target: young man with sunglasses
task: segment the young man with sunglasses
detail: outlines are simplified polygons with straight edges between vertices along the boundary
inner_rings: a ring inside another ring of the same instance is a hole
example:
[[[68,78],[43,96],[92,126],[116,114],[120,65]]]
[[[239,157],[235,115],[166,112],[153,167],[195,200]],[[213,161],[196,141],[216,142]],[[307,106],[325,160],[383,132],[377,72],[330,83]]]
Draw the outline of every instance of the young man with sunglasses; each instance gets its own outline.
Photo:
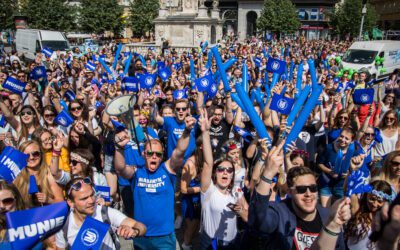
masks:
[[[131,180],[133,188],[134,205],[134,218],[142,222],[146,225],[147,229],[146,237],[138,239],[134,241],[135,249],[176,249],[176,240],[174,226],[174,199],[176,179],[176,173],[183,164],[183,156],[188,147],[191,132],[196,122],[195,118],[189,117],[184,118],[184,129],[176,146],[168,160],[163,162],[163,146],[159,140],[152,139],[145,144],[145,149],[143,153],[145,160],[145,167],[131,166],[126,165],[124,149],[129,141],[129,137],[126,131],[122,131],[116,134],[115,138],[116,144],[116,149],[114,161],[117,174],[126,179]]]
[[[310,249],[313,244],[321,244],[321,240],[325,241],[327,249],[333,249],[335,245],[341,249],[345,249],[343,235],[341,231],[342,226],[351,216],[349,200],[340,200],[334,204],[330,214],[329,211],[318,204],[318,187],[316,182],[316,178],[312,170],[306,167],[294,167],[289,170],[287,174],[287,182],[289,198],[279,202],[269,202],[270,198],[273,179],[278,173],[283,164],[284,157],[281,143],[280,145],[271,149],[265,162],[265,167],[260,177],[260,181],[251,199],[249,215],[249,226],[266,237],[266,244],[265,249]]]
[[[120,245],[118,240],[118,236],[126,238],[133,238],[143,236],[146,232],[146,228],[143,224],[128,217],[123,214],[116,209],[100,206],[96,204],[96,200],[95,191],[92,182],[89,177],[83,178],[79,177],[71,180],[66,186],[67,202],[71,209],[63,229],[56,234],[56,243],[57,249],[69,249],[73,244],[86,217],[89,216],[99,221],[110,224],[109,230],[103,240],[102,243],[101,249],[119,249]]]

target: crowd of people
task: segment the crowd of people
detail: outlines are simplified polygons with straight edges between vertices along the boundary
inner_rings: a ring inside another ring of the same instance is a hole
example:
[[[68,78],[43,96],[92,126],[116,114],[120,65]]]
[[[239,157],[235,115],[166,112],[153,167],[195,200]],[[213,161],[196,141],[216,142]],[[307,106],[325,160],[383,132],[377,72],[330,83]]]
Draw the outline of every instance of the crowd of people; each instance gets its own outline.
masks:
[[[300,38],[265,41],[255,39],[242,43],[227,38],[217,44],[223,62],[237,59],[226,71],[232,92],[226,91],[217,62],[206,46],[178,52],[167,47],[158,52],[153,48],[141,53],[120,51],[115,43],[104,46],[98,53],[74,49],[65,54],[55,51],[50,56],[38,51],[34,62],[24,62],[18,53],[2,54],[0,61],[0,86],[10,77],[26,84],[24,92],[19,94],[0,87],[0,151],[9,145],[29,156],[25,167],[12,183],[0,180],[0,244],[8,244],[6,213],[67,201],[70,210],[66,225],[59,232],[37,244],[35,248],[64,249],[71,247],[86,216],[113,225],[103,240],[102,249],[120,249],[119,237],[133,239],[134,249],[177,249],[176,230],[182,228],[183,236],[182,249],[383,249],[396,248],[399,243],[400,212],[398,206],[388,212],[388,206],[400,192],[399,72],[391,73],[386,80],[375,83],[376,92],[373,104],[354,104],[353,90],[369,88],[371,81],[367,71],[340,70],[340,58],[351,44],[343,41],[305,40]],[[270,108],[273,95],[280,95],[293,99],[313,82],[308,59],[314,60],[318,82],[323,91],[296,140],[286,145],[286,138],[296,120],[289,125],[287,116]],[[244,85],[243,78],[248,79],[248,93],[259,91],[262,100],[250,100],[267,131],[271,142],[258,134],[249,116],[234,97],[236,83]],[[136,132],[130,131],[126,117],[109,115],[106,111],[107,103],[124,94],[136,95],[136,102],[131,110]],[[359,170],[373,189],[368,192],[346,196],[348,175]],[[285,61],[288,68],[294,63],[294,71],[271,86],[274,74],[266,70],[269,57]],[[128,87],[127,78],[158,74],[165,68],[169,69],[168,77],[157,76],[151,88],[141,85],[136,91]],[[200,90],[194,80],[210,74],[214,77],[217,89],[214,94]],[[56,122],[56,116],[66,110],[74,121],[66,127]],[[110,186],[110,201],[100,197],[94,190],[95,186]],[[46,76],[38,79],[31,74],[39,66],[45,66]],[[40,191],[32,195],[28,189],[32,174]],[[378,228],[384,230],[379,241],[370,240],[369,236]],[[243,64],[247,65],[248,76],[242,75]],[[390,217],[385,231],[380,220],[386,220]],[[304,70],[298,74],[300,63]],[[347,165],[343,172],[337,169]],[[301,78],[299,87],[297,77]]]

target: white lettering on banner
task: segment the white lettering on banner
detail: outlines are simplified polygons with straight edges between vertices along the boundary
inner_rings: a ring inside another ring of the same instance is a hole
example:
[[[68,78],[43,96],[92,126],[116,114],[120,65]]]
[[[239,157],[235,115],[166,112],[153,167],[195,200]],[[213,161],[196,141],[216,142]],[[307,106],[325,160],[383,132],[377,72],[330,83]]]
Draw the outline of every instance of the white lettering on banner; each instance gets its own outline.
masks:
[[[7,158],[4,163],[4,165],[8,168],[9,168],[12,173],[13,178],[15,178],[21,171],[15,162],[13,161],[9,158]]]
[[[98,191],[98,193],[101,197],[108,198],[109,198],[110,194],[108,192],[102,191]]]
[[[26,238],[33,237],[39,234],[39,237],[41,237],[46,233],[51,230],[62,225],[65,219],[65,216],[61,216],[59,217],[43,221],[28,225],[22,226],[15,228],[8,229],[10,242],[14,242],[16,240],[22,240]]]
[[[24,88],[25,87],[14,83],[10,81],[7,81],[5,85],[8,85],[13,88],[20,91],[23,91]]]
[[[165,185],[165,181],[163,181],[161,177],[154,179],[149,179],[140,177],[138,180],[137,187],[141,187],[145,188],[146,192],[153,193],[155,193],[159,187],[164,187]],[[167,177],[163,176],[163,179]]]

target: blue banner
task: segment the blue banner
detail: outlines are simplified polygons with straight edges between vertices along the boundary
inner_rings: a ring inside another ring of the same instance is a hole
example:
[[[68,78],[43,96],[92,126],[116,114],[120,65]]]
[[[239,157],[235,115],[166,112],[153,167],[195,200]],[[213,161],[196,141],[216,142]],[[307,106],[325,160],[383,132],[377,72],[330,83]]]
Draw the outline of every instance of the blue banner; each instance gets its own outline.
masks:
[[[163,82],[169,81],[168,80],[172,73],[171,72],[170,68],[166,67],[159,69],[158,72],[159,77],[161,78]]]
[[[54,51],[49,48],[45,47],[46,48],[43,48],[41,52],[48,58],[50,58],[54,52]]]
[[[107,233],[110,225],[99,221],[89,216],[87,216],[80,229],[71,248],[71,250],[94,249],[100,249],[102,245],[103,240]]]
[[[144,88],[150,90],[153,88],[156,82],[156,74],[144,74],[140,76],[140,88]]]
[[[284,73],[286,69],[286,62],[278,59],[275,59],[271,57],[269,57],[266,68],[266,70],[274,73],[278,73],[280,75]]]
[[[4,127],[3,128],[7,125],[7,122],[4,115],[0,115],[0,127]]]
[[[56,116],[54,121],[58,124],[62,126],[67,127],[71,125],[74,121],[74,120],[70,115],[69,113],[64,110],[63,110]]]
[[[175,90],[173,93],[174,100],[185,99],[189,98],[188,97],[187,93],[187,89],[185,88],[186,89]]]
[[[114,129],[115,129],[117,133],[126,129],[126,126],[123,124],[115,120],[111,119],[112,125],[113,123]]]
[[[67,90],[64,95],[64,97],[65,97],[70,101],[71,101],[75,100],[76,96],[74,92],[71,90]]]
[[[136,77],[125,77],[122,82],[125,86],[125,90],[128,91],[137,92],[139,89],[139,85],[138,87],[139,81],[140,80]]]
[[[95,187],[96,195],[98,195],[102,198],[107,202],[110,202],[111,200],[110,191],[110,187],[108,186],[98,186],[96,185]]]
[[[175,63],[171,66],[175,71],[179,71],[182,67],[183,66],[182,63]]]
[[[85,68],[91,71],[95,71],[96,67],[96,64],[94,62],[88,61],[90,62],[86,63]]]
[[[283,96],[284,95],[275,94],[272,98],[270,106],[270,109],[279,112],[279,113],[288,115],[291,111],[294,103],[294,99]]]
[[[62,229],[68,215],[68,207],[66,201],[50,205],[26,210],[24,210],[6,213],[6,220],[7,224],[9,241],[14,249],[30,249],[40,241]]]
[[[9,183],[12,183],[26,165],[29,155],[23,153],[9,146],[5,147],[5,148],[0,156],[0,177],[4,179]]]
[[[213,82],[207,92],[208,99],[209,98],[214,98],[216,95],[218,91],[218,88],[216,84],[214,83]]]
[[[203,92],[208,91],[211,86],[214,82],[212,74],[209,74],[205,76],[197,79],[195,80],[195,84],[199,92]]]
[[[2,87],[8,90],[9,90],[14,93],[21,95],[24,91],[26,84],[10,76],[9,76],[3,84]]]
[[[34,175],[30,175],[30,179],[28,193],[30,194],[34,194],[39,192],[38,186],[36,180],[35,176]]]
[[[353,94],[353,99],[354,103],[358,105],[367,104],[373,104],[374,90],[373,88],[369,88],[367,89],[356,89]]]
[[[38,79],[43,78],[47,77],[46,72],[46,68],[43,66],[39,66],[35,67],[31,72],[31,75],[34,80],[40,80]]]

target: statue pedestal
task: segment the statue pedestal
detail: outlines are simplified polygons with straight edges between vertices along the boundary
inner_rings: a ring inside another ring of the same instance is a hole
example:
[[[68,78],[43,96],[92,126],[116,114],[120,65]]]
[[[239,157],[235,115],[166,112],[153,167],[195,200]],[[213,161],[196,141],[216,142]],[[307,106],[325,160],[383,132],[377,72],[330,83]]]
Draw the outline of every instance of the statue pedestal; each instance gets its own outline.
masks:
[[[211,12],[211,18],[219,19],[219,9],[212,9]]]
[[[207,7],[203,6],[204,7],[199,7],[197,18],[208,18]]]
[[[160,7],[159,12],[159,17],[166,17],[167,16],[169,11],[166,9],[161,9]]]

